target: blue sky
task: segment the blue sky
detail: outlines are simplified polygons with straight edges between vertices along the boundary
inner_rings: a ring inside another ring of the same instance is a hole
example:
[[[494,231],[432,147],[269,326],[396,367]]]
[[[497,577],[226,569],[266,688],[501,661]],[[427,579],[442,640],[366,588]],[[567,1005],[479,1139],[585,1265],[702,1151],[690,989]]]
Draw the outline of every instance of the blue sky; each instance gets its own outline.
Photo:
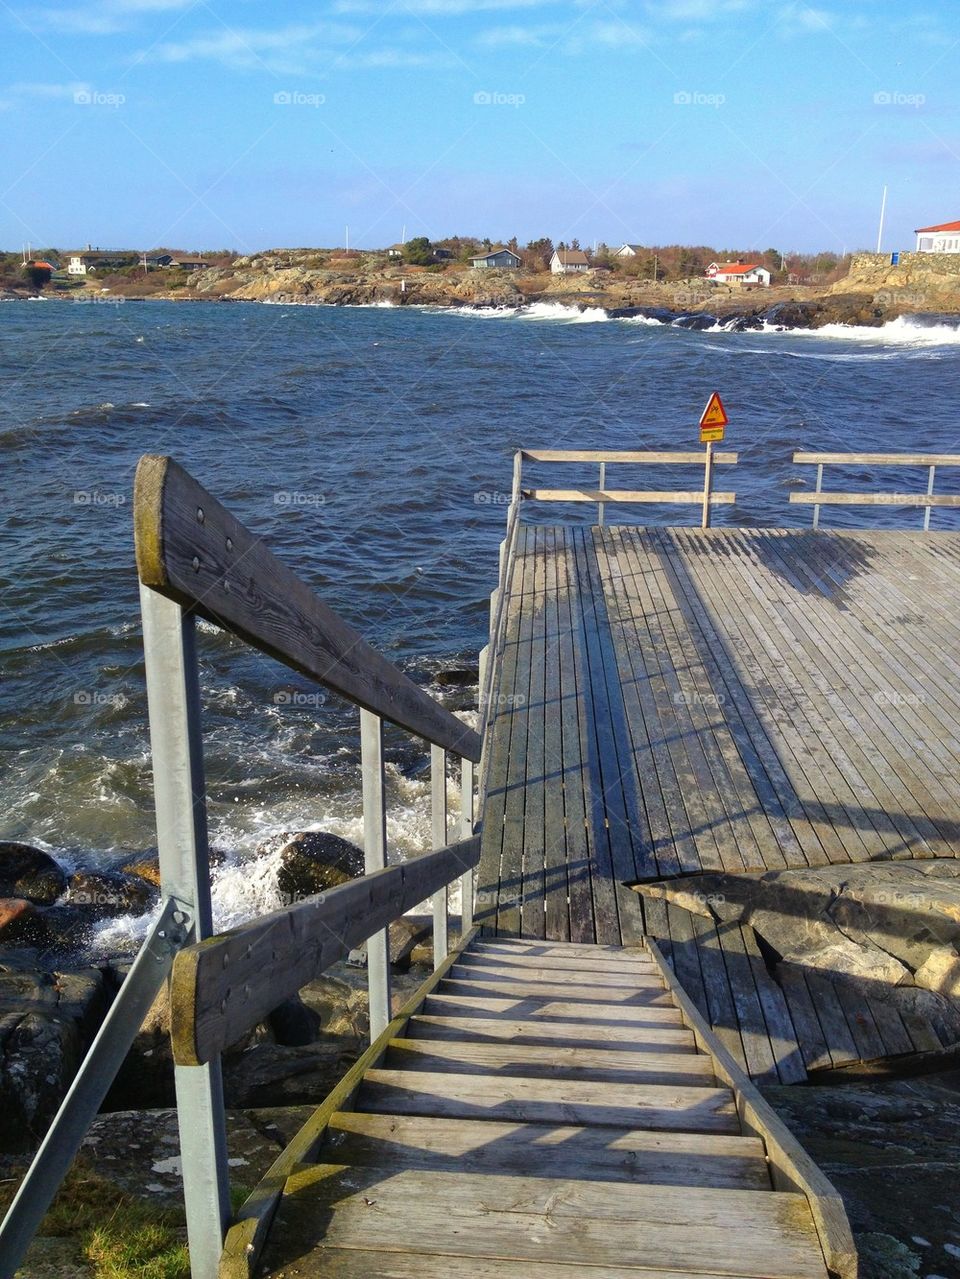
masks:
[[[884,248],[912,247],[914,226],[960,218],[960,8],[955,3],[747,0],[341,0],[279,3],[176,0],[0,0],[0,245],[227,248],[342,244],[349,224],[351,245],[375,247],[416,235],[464,234],[657,243],[836,251],[875,245],[882,187],[890,188]]]

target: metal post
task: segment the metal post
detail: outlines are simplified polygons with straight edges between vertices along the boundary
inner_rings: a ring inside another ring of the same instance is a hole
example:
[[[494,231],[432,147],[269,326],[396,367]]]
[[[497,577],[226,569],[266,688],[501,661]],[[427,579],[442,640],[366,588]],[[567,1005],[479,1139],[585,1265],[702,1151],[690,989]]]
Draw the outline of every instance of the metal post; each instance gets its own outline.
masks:
[[[461,758],[461,839],[468,839],[473,836],[474,816],[474,763],[466,758]],[[473,926],[473,906],[474,878],[473,869],[469,868],[461,877],[461,939]]]
[[[936,466],[932,464],[929,468],[927,492],[927,496],[932,496],[934,492],[935,476]],[[932,508],[928,505],[925,509],[924,521],[923,526],[924,531],[929,531],[930,525],[931,512]]]
[[[28,1247],[71,1164],[150,1007],[166,978],[175,952],[184,934],[184,920],[176,903],[168,900],[145,940],[33,1160],[0,1227],[0,1279],[13,1279]]]
[[[365,874],[369,874],[386,867],[386,814],[382,719],[374,713],[361,708],[360,713]],[[377,1038],[389,1023],[391,1014],[389,950],[388,930],[383,929],[371,936],[366,943],[370,1033],[371,1041]]]
[[[605,481],[606,465],[604,461],[599,464],[599,487],[601,494],[605,488]],[[602,498],[598,503],[598,526],[602,527],[604,524],[604,504]]]
[[[446,757],[446,752],[443,747],[431,744],[432,845],[436,850],[447,846]],[[433,896],[434,967],[439,967],[449,952],[447,887],[443,886]]]
[[[823,469],[823,463],[817,465],[817,476],[816,480],[815,493],[819,493],[822,491]],[[819,503],[814,505],[812,528],[816,529],[819,527],[820,511],[821,508]]]
[[[193,618],[181,606],[147,587],[140,588],[159,859],[162,896],[179,902],[193,921],[188,941],[198,941],[212,935],[212,922],[198,679]],[[174,1067],[188,1240],[193,1279],[216,1279],[230,1209],[225,1119],[220,1058],[202,1066]]]
[[[701,526],[704,530],[710,527],[710,501],[712,493],[713,441],[706,443],[705,469],[702,518]]]

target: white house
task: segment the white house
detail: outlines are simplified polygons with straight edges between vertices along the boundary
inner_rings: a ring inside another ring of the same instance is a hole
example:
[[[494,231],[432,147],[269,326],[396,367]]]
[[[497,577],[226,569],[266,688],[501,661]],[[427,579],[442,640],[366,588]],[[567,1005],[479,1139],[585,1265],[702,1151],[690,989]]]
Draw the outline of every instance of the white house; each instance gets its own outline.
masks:
[[[515,269],[521,267],[521,259],[519,254],[503,246],[493,246],[489,252],[471,258],[471,265],[475,268],[496,268]]]
[[[725,263],[711,263],[706,270],[706,277],[718,283],[725,283],[745,285],[758,285],[764,287],[770,287],[771,279],[771,273],[759,263],[733,262]]]
[[[618,258],[628,259],[640,256],[643,249],[642,245],[630,243],[624,243],[614,256]]]
[[[944,253],[960,253],[960,220],[947,223],[916,229],[917,241],[916,252]]]
[[[82,255],[70,255],[67,267],[67,274],[73,276],[86,276],[88,268]]]
[[[555,274],[584,272],[590,270],[590,264],[584,252],[580,250],[559,249],[554,251],[550,263],[550,271]]]

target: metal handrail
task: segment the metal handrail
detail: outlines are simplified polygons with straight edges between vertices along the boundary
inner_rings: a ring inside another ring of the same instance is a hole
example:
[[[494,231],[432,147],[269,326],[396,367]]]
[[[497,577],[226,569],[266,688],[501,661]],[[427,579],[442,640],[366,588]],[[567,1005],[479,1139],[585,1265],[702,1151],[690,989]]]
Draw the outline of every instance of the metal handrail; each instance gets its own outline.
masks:
[[[948,508],[960,508],[960,494],[935,494],[934,489],[937,467],[960,467],[960,454],[895,453],[839,453],[798,451],[792,456],[795,464],[817,465],[816,488],[810,493],[790,493],[789,502],[814,506],[812,528],[819,529],[821,505],[848,505],[901,506],[924,508],[923,531],[930,531],[931,510],[935,507]],[[824,491],[822,485],[825,464],[917,467],[927,467],[928,473],[926,493],[856,492]]]
[[[390,1022],[390,966],[385,915],[390,913],[389,893],[404,880],[386,868],[386,822],[383,723],[385,718],[430,741],[433,847],[450,856],[436,858],[410,879],[432,891],[435,967],[442,964],[448,952],[448,888],[458,878],[462,886],[461,932],[472,928],[476,841],[459,853],[450,843],[446,802],[446,756],[451,750],[461,758],[461,840],[471,841],[474,833],[474,765],[481,757],[481,737],[417,686],[318,599],[300,579],[170,458],[145,456],[138,465],[134,496],[134,521],[141,604],[161,884],[162,910],[81,1066],[0,1228],[0,1279],[12,1279],[148,1011],[179,954],[213,936],[195,620],[204,617],[356,704],[360,710],[365,870],[389,894],[370,918],[376,921],[366,943],[371,1036],[374,1040]],[[201,1064],[174,1066],[188,1239],[193,1279],[216,1279],[229,1212],[229,1183],[224,1102],[219,1053],[211,1053]],[[345,933],[355,944],[367,926],[354,917]],[[333,900],[356,903],[357,893],[341,893]],[[300,902],[287,912],[304,920],[304,904]]]

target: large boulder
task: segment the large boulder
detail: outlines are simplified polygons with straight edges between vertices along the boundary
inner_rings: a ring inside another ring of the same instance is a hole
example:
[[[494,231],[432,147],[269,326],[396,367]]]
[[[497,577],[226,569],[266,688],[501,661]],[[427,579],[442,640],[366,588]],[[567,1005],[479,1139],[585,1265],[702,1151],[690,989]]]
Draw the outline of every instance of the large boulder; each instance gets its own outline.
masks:
[[[48,934],[42,917],[33,903],[19,898],[0,898],[0,945],[42,945],[47,941]]]
[[[66,888],[67,878],[63,870],[50,855],[30,845],[9,841],[0,841],[0,896],[24,899],[39,905],[51,905]]]
[[[156,889],[145,879],[139,876],[87,871],[79,871],[70,876],[66,900],[69,904],[92,907],[101,916],[112,916],[128,914],[142,914],[151,908],[157,897]]]
[[[960,1001],[960,955],[953,946],[939,947],[930,953],[926,960],[914,973],[914,979],[917,985]]]
[[[280,866],[277,875],[277,887],[288,900],[294,901],[318,894],[364,874],[364,851],[342,837],[327,832],[300,832],[293,834],[282,834],[264,842],[257,850],[258,855],[268,855],[279,851]]]

